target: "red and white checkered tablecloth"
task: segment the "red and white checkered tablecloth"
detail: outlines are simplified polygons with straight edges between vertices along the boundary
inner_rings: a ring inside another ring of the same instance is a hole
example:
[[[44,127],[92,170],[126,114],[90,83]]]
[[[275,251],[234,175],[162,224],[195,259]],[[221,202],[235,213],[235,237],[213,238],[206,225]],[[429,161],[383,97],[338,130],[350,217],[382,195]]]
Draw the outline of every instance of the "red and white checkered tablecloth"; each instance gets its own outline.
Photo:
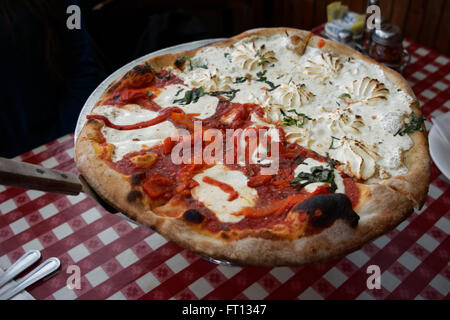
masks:
[[[431,183],[427,201],[423,209],[414,213],[394,230],[346,257],[324,263],[301,267],[232,267],[216,265],[180,247],[147,228],[137,226],[106,212],[85,195],[68,196],[0,186],[0,267],[5,269],[29,249],[39,249],[44,259],[55,256],[61,259],[62,267],[58,274],[29,288],[29,293],[37,299],[405,299],[450,299],[450,184],[433,163],[431,170]],[[412,60],[404,74],[420,101],[430,129],[430,118],[450,110],[450,58],[406,40],[405,44],[412,55]],[[64,171],[76,172],[73,157],[73,135],[68,135],[19,156],[19,160]],[[368,289],[366,283],[368,277],[367,270],[368,265],[378,265],[381,270],[381,289]],[[71,273],[66,272],[69,265],[77,265],[81,271],[81,288],[72,290],[66,285]]]

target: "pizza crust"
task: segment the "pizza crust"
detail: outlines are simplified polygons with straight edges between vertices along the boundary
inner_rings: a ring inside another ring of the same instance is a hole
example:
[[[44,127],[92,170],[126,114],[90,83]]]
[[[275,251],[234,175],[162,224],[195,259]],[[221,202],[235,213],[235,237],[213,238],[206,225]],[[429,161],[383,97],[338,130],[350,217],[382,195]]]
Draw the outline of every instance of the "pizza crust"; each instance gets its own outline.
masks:
[[[377,184],[361,186],[362,194],[359,204],[355,208],[361,218],[357,227],[352,229],[345,221],[338,219],[328,228],[317,234],[294,240],[275,240],[251,237],[235,240],[225,240],[197,232],[190,223],[180,218],[157,215],[139,200],[139,193],[144,197],[141,186],[132,186],[130,178],[114,170],[98,157],[94,149],[91,137],[97,131],[95,121],[87,121],[76,142],[75,161],[80,172],[101,197],[131,218],[144,225],[150,227],[185,248],[203,255],[219,260],[225,260],[241,265],[263,265],[272,266],[308,264],[326,260],[346,254],[361,247],[368,242],[393,228],[406,218],[413,210],[414,206],[418,207],[422,206],[426,198],[429,176],[429,160],[427,140],[425,132],[415,132],[410,135],[414,142],[414,147],[406,153],[405,162],[408,168],[408,174],[392,178]],[[315,46],[321,38],[316,36],[310,37],[310,32],[287,28],[254,29],[214,45],[223,47],[228,46],[248,36],[263,36],[287,32],[292,36],[298,36],[298,51],[304,51],[307,44]],[[361,59],[375,63],[366,57],[340,44],[326,40],[322,50],[329,50],[336,54]],[[168,54],[148,60],[156,70],[165,66],[172,66],[177,58],[187,55],[193,55],[196,50],[173,54]],[[418,102],[405,80],[396,72],[381,66],[389,78],[415,99],[412,106],[419,116]],[[110,85],[97,104],[101,104],[127,77],[122,77]],[[134,192],[135,197],[130,197],[130,192]]]

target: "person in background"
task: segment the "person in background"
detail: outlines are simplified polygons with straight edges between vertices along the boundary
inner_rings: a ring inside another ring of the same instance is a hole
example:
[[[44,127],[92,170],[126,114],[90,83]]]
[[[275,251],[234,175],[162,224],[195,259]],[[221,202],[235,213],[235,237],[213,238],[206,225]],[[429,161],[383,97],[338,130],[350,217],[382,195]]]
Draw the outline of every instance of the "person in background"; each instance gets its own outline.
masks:
[[[2,74],[0,82],[0,156],[13,157],[69,133],[74,131],[78,116],[87,98],[100,82],[104,75],[96,58],[89,35],[83,25],[80,30],[69,30],[65,24],[70,14],[66,13],[67,7],[78,2],[66,0],[1,0],[0,5],[0,69]]]

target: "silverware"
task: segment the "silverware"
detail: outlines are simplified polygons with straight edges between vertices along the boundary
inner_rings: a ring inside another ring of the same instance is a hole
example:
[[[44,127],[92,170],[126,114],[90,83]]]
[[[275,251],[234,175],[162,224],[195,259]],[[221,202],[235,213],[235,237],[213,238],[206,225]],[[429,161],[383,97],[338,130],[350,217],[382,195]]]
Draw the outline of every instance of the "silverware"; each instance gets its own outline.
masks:
[[[60,266],[60,259],[53,257],[48,259],[41,264],[20,280],[10,288],[0,295],[0,300],[7,300],[13,297],[20,292],[29,286],[42,279],[52,274],[58,270]]]
[[[36,250],[32,250],[27,252],[21,257],[4,272],[0,277],[0,288],[13,279],[40,259],[41,255],[40,251]]]

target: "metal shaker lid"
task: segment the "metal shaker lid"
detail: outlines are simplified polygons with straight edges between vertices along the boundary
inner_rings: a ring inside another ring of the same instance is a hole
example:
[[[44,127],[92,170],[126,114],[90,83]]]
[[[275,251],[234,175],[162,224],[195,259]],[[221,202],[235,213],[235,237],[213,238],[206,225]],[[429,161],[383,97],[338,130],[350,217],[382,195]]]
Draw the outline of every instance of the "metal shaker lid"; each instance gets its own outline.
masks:
[[[387,23],[382,23],[380,28],[376,28],[373,32],[372,35],[372,41],[373,41],[382,45],[390,46],[394,46],[397,45],[402,42],[403,37],[400,29],[398,26]]]
[[[338,32],[338,40],[339,42],[348,43],[352,42],[353,38],[353,35],[351,31],[349,30],[342,30]]]

